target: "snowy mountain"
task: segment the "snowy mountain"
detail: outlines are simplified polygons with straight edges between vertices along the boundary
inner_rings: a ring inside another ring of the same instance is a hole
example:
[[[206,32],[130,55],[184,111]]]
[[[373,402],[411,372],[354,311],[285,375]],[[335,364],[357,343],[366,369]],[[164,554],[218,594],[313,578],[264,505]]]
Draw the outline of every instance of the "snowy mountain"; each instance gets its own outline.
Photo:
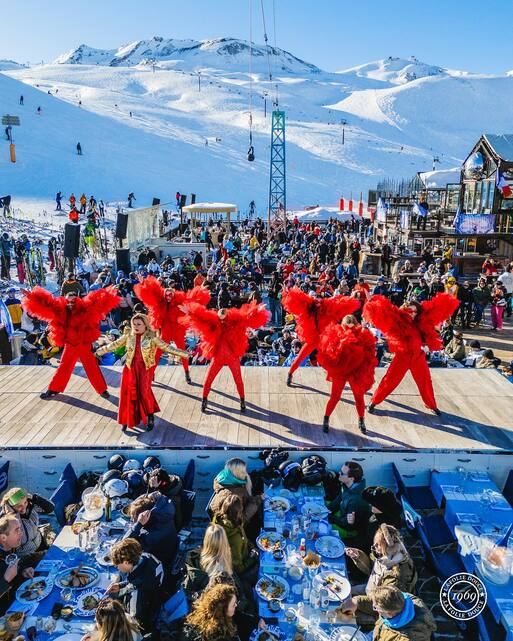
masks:
[[[269,180],[270,116],[277,87],[280,108],[286,111],[288,205],[293,209],[315,204],[334,205],[340,196],[359,196],[385,176],[406,177],[432,168],[433,155],[440,157],[439,169],[456,168],[483,131],[511,132],[512,76],[485,76],[443,69],[414,60],[385,59],[336,73],[326,72],[279,49],[270,58],[274,82],[269,82],[266,49],[254,44],[250,79],[248,42],[227,38],[206,41],[153,39],[110,50],[92,49],[83,45],[60,57],[57,64],[6,71],[0,78],[0,111],[21,116],[21,125],[15,132],[18,163],[7,163],[8,146],[0,147],[0,191],[27,198],[50,199],[58,188],[65,193],[84,190],[106,200],[123,200],[133,190],[140,205],[157,196],[168,202],[177,189],[182,193],[196,193],[199,200],[234,201],[244,209],[253,198],[260,214],[265,212]],[[247,162],[250,104],[256,162]],[[85,155],[77,157],[75,149],[80,140]],[[19,94],[24,93],[25,107],[18,106]],[[38,105],[42,106],[42,116],[35,114]]]
[[[12,60],[0,60],[0,72],[5,71],[20,69],[25,67],[25,65],[16,62]]]
[[[203,41],[168,39],[156,36],[149,40],[140,40],[120,47],[116,50],[106,50],[94,49],[83,44],[57,58],[53,64],[94,64],[108,66],[134,66],[142,64],[179,63],[181,68],[195,69],[202,67],[237,67],[247,70],[250,51],[250,43],[244,40],[229,38],[221,38]],[[265,47],[253,44],[252,49],[253,66],[257,66],[261,72],[267,68],[267,57],[269,52],[272,68],[281,72],[302,73],[316,73],[320,71],[316,66],[301,60],[286,51],[271,47],[267,50]]]

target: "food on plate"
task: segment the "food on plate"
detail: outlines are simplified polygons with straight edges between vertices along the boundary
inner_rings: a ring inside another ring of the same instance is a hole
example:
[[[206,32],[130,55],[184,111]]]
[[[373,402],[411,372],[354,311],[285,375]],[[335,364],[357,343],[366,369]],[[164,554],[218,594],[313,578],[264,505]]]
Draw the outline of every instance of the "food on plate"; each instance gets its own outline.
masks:
[[[71,619],[73,615],[73,607],[70,605],[64,605],[61,610],[60,615],[63,620],[67,621]]]
[[[277,498],[273,498],[269,499],[268,505],[268,509],[272,511],[276,511],[280,510],[287,511],[289,508],[289,502],[278,497]]]
[[[284,594],[285,590],[285,586],[277,581],[272,581],[265,578],[259,582],[259,588],[262,595],[263,596],[268,599],[278,599]]]
[[[100,601],[95,595],[89,595],[84,598],[82,602],[82,606],[81,606],[83,610],[88,611],[96,609]]]
[[[282,548],[281,541],[280,539],[274,540],[268,536],[264,536],[259,539],[261,546],[267,551],[273,551],[278,550]]]
[[[18,612],[13,612],[7,615],[7,619],[6,622],[7,626],[11,632],[15,632],[19,630],[23,623],[26,614],[22,611],[16,611]]]
[[[309,551],[306,555],[303,560],[303,564],[307,567],[312,568],[318,568],[320,565],[320,556],[312,551]]]
[[[27,586],[20,595],[22,599],[29,601],[35,600],[43,596],[47,585],[45,579],[39,579],[34,581]]]
[[[93,524],[90,522],[86,522],[76,521],[71,525],[71,529],[73,533],[73,534],[78,535],[80,532],[85,531],[91,528]]]
[[[60,577],[59,582],[62,585],[60,586],[77,588],[85,587],[93,581],[95,577],[88,572],[81,572],[79,568],[75,568],[70,571],[70,573]]]

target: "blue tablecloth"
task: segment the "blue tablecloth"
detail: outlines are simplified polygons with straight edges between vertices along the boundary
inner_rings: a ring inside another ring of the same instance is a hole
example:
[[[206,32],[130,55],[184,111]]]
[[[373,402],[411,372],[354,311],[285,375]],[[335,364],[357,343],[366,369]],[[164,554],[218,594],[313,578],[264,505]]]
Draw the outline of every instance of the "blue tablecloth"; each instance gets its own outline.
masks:
[[[444,517],[450,529],[456,534],[456,526],[463,525],[470,528],[476,535],[485,534],[500,536],[513,521],[513,510],[489,476],[478,472],[463,473],[457,472],[433,472],[431,478],[431,488],[439,505],[445,500],[445,510]],[[468,553],[462,550],[462,559],[467,571],[479,575],[485,584],[488,596],[488,605],[497,622],[502,624],[508,632],[508,641],[513,641],[513,579],[506,585],[497,585],[489,581],[480,574],[478,566],[480,559],[478,552]]]
[[[289,607],[297,608],[298,603],[303,601],[302,591],[298,591],[302,584],[302,580],[294,581],[288,576],[286,558],[282,561],[275,560],[271,552],[261,552],[259,574],[259,578],[265,574],[270,576],[278,575],[286,579],[290,587],[289,596],[282,602],[282,609],[277,613],[272,613],[269,609],[267,601],[258,597],[259,615],[267,621],[278,621],[282,627],[286,627],[285,618],[285,610]],[[311,502],[324,506],[324,494],[322,486],[302,487],[295,493],[285,493],[286,498],[291,502],[292,509],[285,514],[285,524],[289,529],[294,516],[301,516],[303,504]],[[321,556],[321,571],[333,569],[347,578],[345,555],[334,559]],[[264,515],[264,531],[275,531],[275,514],[265,510]],[[321,524],[321,532],[339,538],[338,534],[327,521],[323,520]],[[325,614],[320,617],[320,627],[328,634],[334,626],[327,624]],[[301,538],[307,538],[304,532],[300,532],[295,541],[287,540],[288,545],[292,544],[298,549]],[[266,495],[270,497],[281,495],[281,488],[266,489]],[[315,551],[315,540],[306,540],[307,551]],[[309,604],[305,603],[305,618],[311,618],[312,614]],[[330,610],[341,604],[331,600]],[[294,590],[294,586],[298,586],[297,591]],[[315,614],[319,616],[318,610]]]

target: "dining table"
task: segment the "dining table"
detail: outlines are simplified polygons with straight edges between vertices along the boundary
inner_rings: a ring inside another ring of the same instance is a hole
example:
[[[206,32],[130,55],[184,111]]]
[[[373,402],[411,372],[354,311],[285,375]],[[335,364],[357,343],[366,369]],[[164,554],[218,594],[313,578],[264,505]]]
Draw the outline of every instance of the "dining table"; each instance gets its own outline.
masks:
[[[281,535],[283,559],[276,559],[273,550],[260,550],[259,565],[259,580],[256,587],[259,615],[268,625],[280,627],[281,639],[292,639],[297,630],[319,641],[331,639],[349,639],[354,635],[353,641],[364,641],[367,637],[357,628],[355,618],[334,612],[351,596],[346,564],[345,548],[337,530],[326,520],[329,512],[325,505],[324,487],[320,484],[312,486],[302,485],[294,493],[280,485],[265,489],[263,528],[257,540],[266,539],[274,534]],[[307,592],[327,585],[324,578],[332,574],[343,581],[336,584],[337,588],[347,588],[338,593],[332,589],[328,589],[329,603],[328,608],[313,607],[305,597],[304,587],[308,585]],[[284,579],[287,586],[285,597],[275,604],[279,609],[275,611],[270,608],[271,601],[261,595],[258,588],[262,581],[275,581]],[[302,538],[306,545],[305,553],[316,553],[319,558],[319,566],[311,568],[305,567],[299,549]],[[280,499],[285,499],[289,507],[285,510],[274,508],[280,505]],[[346,633],[337,637],[337,631]]]
[[[449,528],[455,536],[458,543],[458,549],[464,566],[468,572],[477,575],[484,583],[487,593],[487,604],[496,622],[504,627],[507,641],[513,641],[513,580],[511,576],[507,584],[498,584],[491,581],[483,573],[481,566],[480,545],[483,536],[498,540],[502,538],[513,521],[513,509],[501,493],[497,486],[487,473],[475,471],[456,471],[432,472],[430,487],[439,506],[444,508],[444,518]],[[507,547],[513,548],[513,535]]]

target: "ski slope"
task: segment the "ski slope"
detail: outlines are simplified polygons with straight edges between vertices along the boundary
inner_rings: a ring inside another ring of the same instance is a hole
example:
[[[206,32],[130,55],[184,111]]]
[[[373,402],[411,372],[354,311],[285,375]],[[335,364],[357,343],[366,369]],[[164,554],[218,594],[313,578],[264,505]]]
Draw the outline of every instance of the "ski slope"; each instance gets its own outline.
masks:
[[[335,73],[326,72],[281,50],[274,49],[270,58],[274,82],[269,83],[266,49],[254,44],[250,77],[248,43],[228,38],[206,41],[180,41],[156,37],[109,50],[96,50],[83,45],[59,57],[54,64],[30,68],[14,68],[0,73],[0,111],[21,116],[21,127],[14,131],[18,163],[9,164],[7,142],[0,149],[0,191],[21,199],[49,203],[56,190],[81,192],[112,201],[122,201],[130,190],[135,192],[140,205],[156,196],[171,202],[175,192],[196,193],[200,200],[234,201],[244,210],[255,199],[259,213],[265,210],[269,182],[270,110],[277,86],[280,107],[287,113],[287,182],[288,204],[291,208],[314,204],[334,205],[341,194],[359,196],[384,176],[407,177],[431,169],[434,154],[441,158],[440,169],[457,166],[483,131],[502,133],[511,131],[510,118],[513,87],[513,76],[482,76],[462,71],[450,71],[414,60],[386,59]],[[250,163],[246,161],[250,96],[253,108],[253,141],[257,161]],[[76,142],[80,141],[85,155],[76,156]],[[24,93],[25,107],[18,106],[19,94]],[[342,119],[347,121],[342,145]],[[267,99],[267,117],[264,117],[264,93]],[[39,104],[43,115],[35,114]]]

